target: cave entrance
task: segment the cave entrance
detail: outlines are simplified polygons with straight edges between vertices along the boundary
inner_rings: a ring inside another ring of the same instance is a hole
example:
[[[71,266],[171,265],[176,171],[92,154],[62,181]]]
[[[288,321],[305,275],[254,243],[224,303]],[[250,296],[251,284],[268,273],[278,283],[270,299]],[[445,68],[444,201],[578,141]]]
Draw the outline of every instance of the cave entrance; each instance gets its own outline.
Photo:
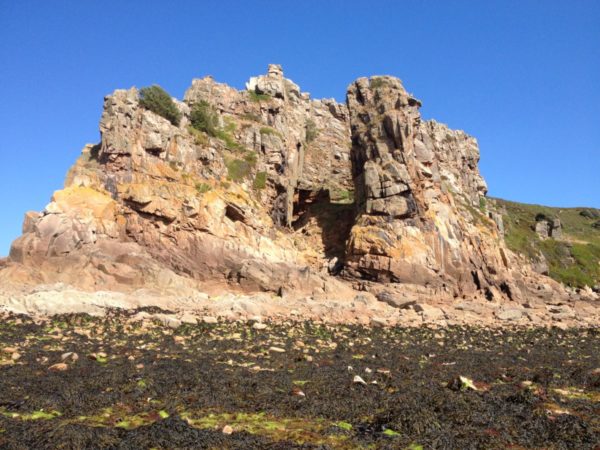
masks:
[[[355,218],[355,206],[353,202],[338,202],[332,201],[329,189],[295,189],[293,200],[293,214],[291,225],[295,233],[314,257],[314,265],[321,267],[325,262],[328,266],[330,271],[334,273],[339,272],[344,265],[346,244]]]

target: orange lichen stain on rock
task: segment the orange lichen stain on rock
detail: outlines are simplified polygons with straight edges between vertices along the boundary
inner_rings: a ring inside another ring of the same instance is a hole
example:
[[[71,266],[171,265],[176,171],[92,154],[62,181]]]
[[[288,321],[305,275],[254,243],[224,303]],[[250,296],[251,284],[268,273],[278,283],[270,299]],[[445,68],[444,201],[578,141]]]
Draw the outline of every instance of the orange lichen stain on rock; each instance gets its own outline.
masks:
[[[431,251],[425,242],[424,242],[416,236],[406,235],[395,241],[394,245],[387,250],[387,254],[394,259],[398,258],[407,259],[419,255],[426,255]]]
[[[117,205],[115,201],[106,193],[87,187],[75,186],[71,186],[55,192],[51,200],[56,202],[60,209],[67,213],[89,211],[96,219],[110,219],[114,218]]]
[[[355,225],[352,229],[351,233],[352,239],[351,245],[355,254],[366,254],[370,253],[375,254],[386,255],[390,249],[389,247],[391,243],[387,241],[385,232],[379,228],[374,226],[363,226]]]

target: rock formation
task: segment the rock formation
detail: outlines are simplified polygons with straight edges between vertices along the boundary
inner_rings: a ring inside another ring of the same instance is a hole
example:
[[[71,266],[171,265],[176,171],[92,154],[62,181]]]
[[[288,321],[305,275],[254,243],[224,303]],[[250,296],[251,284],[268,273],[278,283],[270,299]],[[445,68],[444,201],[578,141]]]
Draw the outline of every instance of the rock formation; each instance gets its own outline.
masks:
[[[346,105],[331,99],[315,100],[284,76],[280,66],[270,65],[267,75],[252,78],[240,92],[209,77],[193,80],[182,101],[175,101],[184,118],[178,126],[140,106],[138,89],[118,90],[105,98],[98,145],[87,145],[67,176],[64,190],[56,192],[42,213],[26,213],[22,236],[14,242],[0,275],[3,283],[65,283],[87,290],[108,289],[126,291],[147,287],[181,293],[201,290],[266,291],[284,296],[319,295],[341,298],[355,295],[353,289],[370,291],[389,304],[400,305],[408,296],[449,301],[464,299],[530,301],[534,298],[550,299],[567,295],[560,285],[534,272],[503,245],[501,217],[486,200],[486,184],[478,171],[479,149],[474,138],[433,121],[423,121],[419,113],[420,101],[408,93],[398,79],[385,76],[358,79],[348,87]],[[216,115],[217,132],[211,135],[190,127],[190,111],[201,103]]]
[[[555,218],[554,219],[540,218],[540,220],[536,220],[535,231],[541,239],[554,238],[559,240],[562,236],[562,225],[559,219]]]

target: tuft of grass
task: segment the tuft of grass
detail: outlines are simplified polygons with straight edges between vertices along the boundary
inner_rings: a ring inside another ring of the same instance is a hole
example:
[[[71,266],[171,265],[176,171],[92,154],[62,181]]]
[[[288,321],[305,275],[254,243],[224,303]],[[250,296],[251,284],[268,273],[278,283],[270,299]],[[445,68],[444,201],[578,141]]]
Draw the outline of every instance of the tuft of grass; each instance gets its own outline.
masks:
[[[232,151],[237,152],[245,152],[246,148],[235,140],[233,133],[235,132],[236,126],[234,122],[228,121],[225,128],[217,130],[215,133],[215,137],[219,139],[224,143],[226,148]]]
[[[256,152],[252,151],[246,151],[246,153],[244,156],[244,160],[246,161],[253,166],[257,163],[258,157]]]
[[[241,117],[243,120],[255,122],[261,122],[262,120],[260,116],[256,114],[252,113],[244,113]]]
[[[307,143],[309,143],[313,141],[317,138],[318,134],[318,130],[316,126],[316,124],[312,119],[308,119],[306,122],[305,133],[305,139]]]
[[[354,203],[354,190],[336,189],[329,189],[331,201],[332,203],[345,204],[349,204]]]
[[[254,189],[258,190],[262,190],[266,187],[267,173],[265,172],[257,172],[256,176],[255,177],[253,185]]]
[[[203,194],[208,192],[211,190],[211,186],[209,184],[202,182],[198,183],[196,183],[195,187],[197,192],[200,194]]]
[[[260,134],[263,135],[274,135],[281,136],[281,134],[276,130],[270,127],[261,127],[260,130]]]
[[[487,209],[487,201],[485,197],[480,197],[479,202],[479,208],[482,213],[485,214]]]
[[[255,91],[248,91],[249,95],[249,99],[253,102],[257,102],[268,101],[272,99],[271,95],[258,93]]]
[[[216,136],[218,129],[218,118],[216,113],[210,104],[203,100],[193,105],[190,115],[190,119],[192,127],[199,131],[204,132],[210,136]]]
[[[202,131],[198,130],[192,126],[188,126],[188,130],[191,135],[192,135],[193,139],[195,145],[202,146],[207,146],[209,143],[209,137],[207,133]]]
[[[254,164],[246,159],[226,159],[226,165],[228,172],[228,179],[237,182],[241,181],[249,176],[253,168]]]

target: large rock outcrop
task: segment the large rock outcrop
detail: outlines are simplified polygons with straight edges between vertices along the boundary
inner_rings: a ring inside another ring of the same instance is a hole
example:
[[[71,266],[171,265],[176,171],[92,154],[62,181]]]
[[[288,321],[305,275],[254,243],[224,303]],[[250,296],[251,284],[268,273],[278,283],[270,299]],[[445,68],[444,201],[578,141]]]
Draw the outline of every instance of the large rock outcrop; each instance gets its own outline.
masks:
[[[433,121],[423,122],[418,111],[421,103],[406,92],[399,80],[391,77],[360,78],[348,89],[348,102],[352,132],[354,173],[360,215],[353,227],[348,245],[348,266],[352,273],[378,280],[418,284],[452,289],[454,295],[470,294],[478,290],[489,296],[496,295],[499,286],[516,291],[517,286],[510,288],[509,262],[495,223],[487,217],[483,206],[487,187],[477,168],[479,152],[476,140],[460,131],[454,131]]]
[[[212,289],[277,292],[282,295],[353,295],[351,288],[369,290],[389,301],[406,294],[431,298],[524,299],[530,291],[545,299],[565,295],[560,286],[535,273],[504,247],[500,218],[485,202],[486,185],[478,170],[479,152],[476,139],[435,122],[421,120],[418,100],[406,92],[399,79],[388,77],[362,78],[349,85],[346,105],[332,100],[314,100],[284,76],[280,66],[271,65],[266,75],[251,78],[242,92],[207,77],[194,80],[182,101],[175,101],[184,118],[178,126],[141,106],[137,89],[119,90],[106,97],[100,125],[101,143],[86,146],[67,177],[64,189],[57,192],[43,212],[26,214],[22,236],[13,243],[8,261],[3,262],[0,278],[7,283],[46,283],[60,281],[86,289],[133,290],[144,286],[181,292]],[[198,104],[206,105],[216,116],[218,131],[208,134],[190,127],[190,111]]]

